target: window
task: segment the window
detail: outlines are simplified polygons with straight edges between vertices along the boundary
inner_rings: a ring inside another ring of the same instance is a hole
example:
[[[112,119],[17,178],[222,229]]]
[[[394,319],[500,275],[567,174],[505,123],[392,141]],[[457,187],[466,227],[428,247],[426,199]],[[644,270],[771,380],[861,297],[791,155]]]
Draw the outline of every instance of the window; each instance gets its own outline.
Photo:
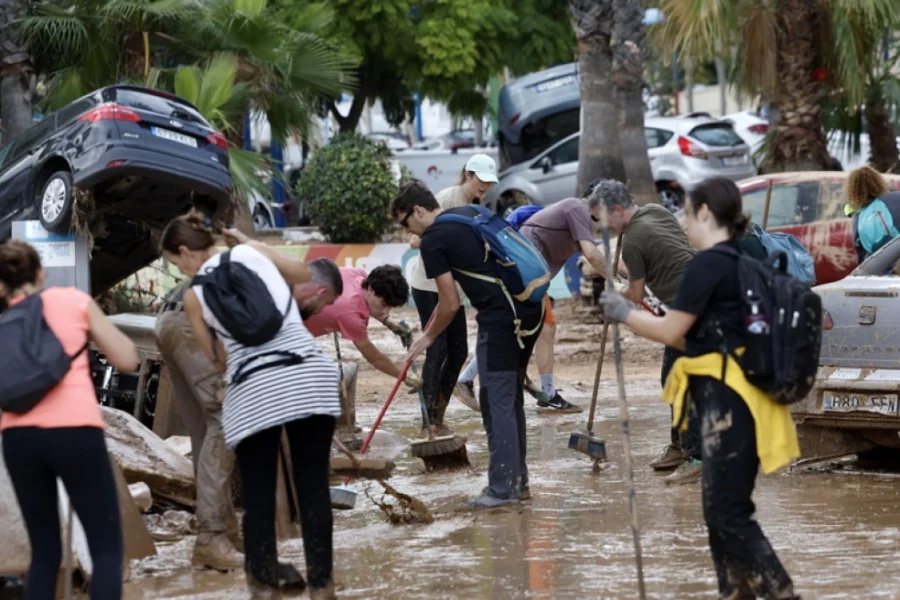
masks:
[[[211,129],[209,124],[197,110],[173,97],[171,98],[130,89],[116,89],[116,102],[124,106],[139,110],[151,112],[170,118],[191,122]]]
[[[44,141],[44,140],[54,127],[55,123],[55,115],[51,115],[26,130],[14,143],[15,149],[9,153],[7,159],[12,160],[16,159],[37,146]]]
[[[844,207],[847,201],[845,190],[845,185],[843,181],[822,181],[819,185],[819,193],[816,220],[829,220],[845,218]]]
[[[580,136],[576,136],[561,145],[548,154],[552,164],[555,165],[577,162],[579,157],[579,142]]]
[[[811,182],[795,185],[775,185],[772,190],[768,217],[767,228],[793,226],[812,222],[816,219],[818,200],[818,183]],[[764,186],[742,195],[744,212],[749,212],[753,223],[762,225],[767,187]]]
[[[56,113],[57,124],[61,127],[67,124],[92,108],[96,103],[93,97],[88,97],[75,102],[64,107]]]
[[[709,146],[722,147],[733,146],[745,143],[743,139],[737,134],[731,126],[723,123],[714,123],[716,124],[704,125],[695,128],[688,134],[693,138]]]
[[[645,128],[645,139],[647,144],[647,148],[650,149],[664,146],[670,140],[673,135],[673,132],[654,128]]]
[[[13,142],[10,143],[0,148],[0,170],[2,170],[4,166],[4,162],[6,158],[10,153],[10,151],[13,145]]]

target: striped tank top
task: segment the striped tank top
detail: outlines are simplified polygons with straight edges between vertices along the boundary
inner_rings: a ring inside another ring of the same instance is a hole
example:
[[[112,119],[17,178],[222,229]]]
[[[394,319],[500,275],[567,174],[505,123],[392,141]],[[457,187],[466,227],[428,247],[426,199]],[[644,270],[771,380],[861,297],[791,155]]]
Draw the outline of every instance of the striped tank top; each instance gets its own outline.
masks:
[[[303,324],[296,302],[291,302],[281,329],[271,341],[259,346],[245,346],[225,336],[220,336],[227,352],[226,371],[226,389],[222,420],[226,445],[232,449],[243,439],[261,431],[315,415],[339,416],[338,374],[335,362],[322,349]],[[230,256],[233,262],[240,262],[256,273],[267,286],[276,306],[281,307],[288,306],[291,294],[291,287],[285,282],[274,263],[253,247],[243,244],[232,249]],[[299,364],[257,370],[238,384],[233,383],[235,372],[243,365],[255,367],[278,358],[266,354],[284,351],[300,354],[304,360]],[[223,332],[227,330],[209,309],[199,285],[193,288],[201,304],[205,322],[216,331]],[[199,270],[201,275],[219,266],[220,259],[219,254],[209,259]]]

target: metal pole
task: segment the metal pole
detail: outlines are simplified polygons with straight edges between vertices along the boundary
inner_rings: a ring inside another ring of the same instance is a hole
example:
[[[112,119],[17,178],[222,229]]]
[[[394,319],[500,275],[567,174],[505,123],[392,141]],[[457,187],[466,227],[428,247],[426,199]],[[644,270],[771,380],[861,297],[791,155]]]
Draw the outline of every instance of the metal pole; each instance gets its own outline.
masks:
[[[763,216],[761,226],[765,230],[767,227],[770,209],[771,198],[773,190],[773,180],[771,177],[768,181],[767,190],[765,199]]]

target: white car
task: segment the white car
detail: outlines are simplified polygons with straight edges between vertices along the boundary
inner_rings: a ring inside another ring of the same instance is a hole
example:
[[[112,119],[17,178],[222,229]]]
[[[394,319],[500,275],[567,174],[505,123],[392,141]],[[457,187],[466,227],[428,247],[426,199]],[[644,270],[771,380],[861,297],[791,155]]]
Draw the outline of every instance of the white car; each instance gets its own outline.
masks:
[[[750,155],[755,165],[759,166],[762,157],[760,151],[768,131],[768,121],[752,111],[747,110],[724,116],[721,120],[732,124],[736,133],[747,143],[750,148]]]

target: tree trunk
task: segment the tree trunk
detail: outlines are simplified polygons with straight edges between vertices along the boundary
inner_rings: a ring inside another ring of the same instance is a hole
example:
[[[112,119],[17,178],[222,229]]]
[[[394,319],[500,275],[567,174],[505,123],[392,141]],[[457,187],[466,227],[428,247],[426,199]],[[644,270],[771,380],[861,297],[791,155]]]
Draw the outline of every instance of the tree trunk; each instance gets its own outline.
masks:
[[[32,124],[32,106],[36,83],[35,71],[26,44],[20,40],[17,27],[12,24],[17,20],[25,16],[27,9],[27,0],[0,0],[0,126],[2,126],[2,143],[7,143],[28,129]]]
[[[366,65],[364,64],[357,67],[357,88],[354,92],[353,98],[350,109],[347,116],[341,115],[337,109],[336,102],[329,102],[328,107],[335,118],[340,128],[340,133],[344,133],[356,131],[360,119],[369,97],[369,91],[367,85],[366,70]]]
[[[779,111],[773,139],[768,146],[766,162],[768,172],[815,170],[826,170],[830,164],[826,138],[821,119],[819,101],[823,83],[814,79],[814,70],[819,66],[820,26],[824,19],[814,3],[804,0],[780,0],[777,5],[776,14],[777,41],[776,72],[780,84],[775,91],[775,98]]]
[[[640,0],[614,0],[614,26],[612,42],[613,58],[613,78],[616,92],[619,140],[620,150],[630,189],[639,205],[657,201],[657,195],[649,160],[644,129],[643,76],[643,55],[644,29],[642,21],[644,11]]]
[[[727,102],[727,91],[725,59],[718,55],[715,59],[715,65],[719,87],[719,92],[720,116],[724,117],[728,113]]]
[[[882,95],[879,93],[872,96],[866,104],[866,113],[871,151],[871,164],[879,171],[887,173],[900,173],[900,156],[889,113]]]
[[[686,113],[689,114],[694,112],[694,98],[693,94],[694,80],[694,66],[693,61],[689,56],[685,60],[685,83]]]
[[[593,179],[600,177],[626,182],[626,173],[620,154],[615,93],[612,81],[612,51],[610,46],[613,21],[612,0],[569,0],[569,8],[573,18],[577,42],[581,92],[579,160],[577,186],[573,193],[581,193]]]

